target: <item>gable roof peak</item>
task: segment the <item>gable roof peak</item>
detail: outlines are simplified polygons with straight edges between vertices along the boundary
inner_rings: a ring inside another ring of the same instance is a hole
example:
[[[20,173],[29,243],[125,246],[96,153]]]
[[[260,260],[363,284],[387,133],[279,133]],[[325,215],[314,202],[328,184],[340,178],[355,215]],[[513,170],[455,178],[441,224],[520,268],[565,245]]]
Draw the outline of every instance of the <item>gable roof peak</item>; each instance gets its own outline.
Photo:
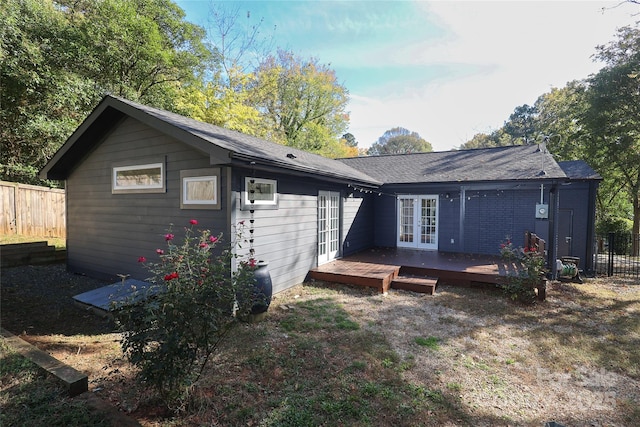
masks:
[[[243,163],[247,165],[252,162],[289,173],[308,174],[321,179],[328,179],[346,183],[352,182],[361,185],[376,187],[381,183],[366,174],[343,163],[311,153],[186,117],[179,114],[149,106],[112,95],[106,95],[102,100],[41,171],[40,175],[49,179],[65,179],[73,168],[98,144],[102,142],[102,137],[123,118],[128,116],[195,148],[206,151],[216,148],[229,152],[229,163]]]

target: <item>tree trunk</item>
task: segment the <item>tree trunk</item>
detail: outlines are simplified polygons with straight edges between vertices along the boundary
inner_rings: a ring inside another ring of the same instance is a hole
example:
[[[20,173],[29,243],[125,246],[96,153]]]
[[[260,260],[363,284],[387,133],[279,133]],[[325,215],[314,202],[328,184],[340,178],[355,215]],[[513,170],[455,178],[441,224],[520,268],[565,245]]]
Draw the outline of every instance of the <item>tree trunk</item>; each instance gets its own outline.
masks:
[[[636,257],[640,256],[640,194],[636,194],[633,198],[633,214],[632,239],[632,251],[631,255]]]

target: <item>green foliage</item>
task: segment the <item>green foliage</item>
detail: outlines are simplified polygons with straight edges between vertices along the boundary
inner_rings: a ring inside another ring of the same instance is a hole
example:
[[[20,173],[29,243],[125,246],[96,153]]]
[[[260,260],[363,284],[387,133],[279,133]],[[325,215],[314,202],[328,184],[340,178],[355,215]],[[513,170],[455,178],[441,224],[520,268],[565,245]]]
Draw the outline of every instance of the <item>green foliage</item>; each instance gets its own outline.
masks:
[[[402,154],[426,152],[431,152],[432,148],[431,144],[422,138],[418,133],[410,131],[401,127],[396,127],[385,132],[376,142],[372,144],[368,151],[368,155],[398,154]]]
[[[256,71],[256,107],[262,112],[277,134],[281,134],[286,145],[315,153],[324,154],[325,146],[333,141],[339,143],[347,127],[348,119],[345,109],[348,99],[348,90],[338,82],[334,71],[314,58],[304,59],[288,51],[280,49],[277,54],[268,56],[260,65]]]
[[[201,121],[254,136],[269,139],[279,143],[280,136],[273,133],[263,115],[252,104],[252,94],[250,86],[254,84],[255,78],[250,74],[240,74],[239,70],[231,69],[228,73],[233,73],[235,83],[234,87],[227,86],[218,78],[206,83],[196,83],[184,89],[181,94],[176,106],[177,111],[182,114]]]
[[[547,147],[558,160],[572,160],[581,159],[586,160],[583,145],[583,131],[580,120],[587,108],[586,99],[586,85],[580,81],[571,81],[563,88],[554,88],[549,92],[540,96],[535,103],[537,113],[536,122],[537,132],[547,136]]]
[[[220,236],[212,236],[209,230],[195,230],[196,221],[192,220],[181,243],[177,243],[171,228],[165,236],[167,250],[157,249],[160,262],[148,263],[144,257],[139,258],[153,275],[149,280],[153,284],[148,291],[134,295],[131,299],[117,308],[115,317],[122,333],[121,345],[129,361],[139,369],[138,378],[143,382],[160,393],[167,404],[175,404],[188,393],[189,387],[197,381],[211,356],[218,348],[221,342],[239,321],[249,315],[253,306],[257,302],[254,292],[253,260],[245,261],[238,259],[231,246],[219,252]],[[236,242],[242,241],[242,226],[239,227]],[[232,272],[232,262],[236,263],[237,269]]]
[[[108,426],[109,422],[100,414],[93,411],[85,401],[69,398],[67,392],[55,379],[29,360],[11,349],[3,338],[0,338],[0,381],[2,388],[0,395],[0,426],[67,426],[72,427],[79,426]]]
[[[415,340],[416,344],[434,350],[438,350],[439,348],[439,342],[440,340],[436,337],[431,336],[426,338],[422,337],[416,337]]]
[[[501,128],[488,134],[480,133],[474,135],[472,139],[463,144],[458,148],[462,150],[482,148],[488,148],[511,145],[511,140],[508,134]]]
[[[0,140],[0,163],[3,167],[1,179],[32,183],[36,181],[36,172],[54,153],[77,125],[97,97],[88,80],[76,73],[75,68],[78,61],[76,44],[80,33],[50,1],[24,0],[5,0],[0,8],[0,19],[3,23],[0,33]]]
[[[175,97],[177,85],[189,82],[210,58],[210,53],[202,42],[205,35],[205,29],[185,21],[185,12],[171,0],[107,0],[96,2],[92,0],[61,1],[69,21],[82,30],[82,47],[86,49],[80,64],[81,73],[89,78],[104,92],[110,93],[158,107],[172,110],[172,101]]]
[[[588,109],[583,120],[588,136],[585,140],[587,152],[594,162],[597,169],[610,183],[621,188],[633,207],[633,233],[640,233],[640,92],[638,88],[640,84],[640,27],[624,27],[618,30],[618,39],[608,45],[598,47],[596,57],[606,63],[605,67],[589,79],[589,88],[587,92]],[[635,254],[640,253],[640,248],[636,247]]]
[[[53,155],[92,109],[105,93],[120,95],[158,107],[172,110],[181,85],[193,80],[195,74],[210,57],[202,41],[204,29],[184,21],[184,12],[169,0],[137,1],[117,0],[72,0],[2,0],[0,10],[0,94],[0,179],[39,184],[36,173]]]
[[[536,300],[536,289],[544,279],[545,269],[545,260],[542,254],[538,253],[537,248],[515,248],[508,236],[506,241],[500,244],[500,251],[502,259],[508,262],[513,262],[517,270],[516,274],[511,274],[506,277],[506,283],[502,285],[503,291],[510,299],[528,304],[533,304]]]
[[[632,221],[628,219],[614,216],[606,216],[598,221],[596,225],[596,233],[600,236],[606,236],[610,233],[615,233],[620,234],[631,233],[632,227]]]
[[[525,104],[516,108],[505,123],[503,127],[505,133],[509,135],[511,139],[511,145],[522,145],[534,142],[536,134],[535,117],[537,113],[536,107]]]

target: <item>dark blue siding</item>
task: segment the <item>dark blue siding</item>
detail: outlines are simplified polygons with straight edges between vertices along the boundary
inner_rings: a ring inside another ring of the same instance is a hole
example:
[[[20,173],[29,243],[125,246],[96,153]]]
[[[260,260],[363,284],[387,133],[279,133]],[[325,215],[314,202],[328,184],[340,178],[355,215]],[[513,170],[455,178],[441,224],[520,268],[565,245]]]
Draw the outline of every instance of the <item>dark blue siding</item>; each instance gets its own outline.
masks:
[[[540,232],[542,238],[548,241],[548,220],[535,220],[535,208],[540,199],[540,190],[516,190],[466,191],[465,207],[466,213],[464,225],[464,252],[468,253],[489,254],[499,254],[499,246],[508,236],[515,246],[522,246],[524,242],[524,235],[525,231]],[[548,203],[548,190],[545,197],[545,202]]]
[[[375,231],[374,235],[375,241],[375,246],[382,247],[395,247],[397,238],[396,229],[396,198],[393,196],[384,194],[381,196],[377,196],[374,200],[375,217],[374,222]]]
[[[461,243],[460,240],[460,203],[459,192],[450,191],[439,194],[439,218],[438,234],[439,250],[446,252],[460,252]]]
[[[438,222],[438,246],[439,251],[485,254],[498,254],[500,244],[508,235],[516,246],[523,246],[525,231],[535,232],[542,238],[549,241],[549,219],[535,219],[536,204],[540,202],[540,190],[534,183],[525,188],[516,188],[517,184],[502,184],[503,189],[474,190],[464,189],[464,200],[461,199],[462,187],[458,185],[384,186],[385,195],[375,198],[375,246],[396,246],[397,236],[397,204],[395,194],[438,195],[439,205]],[[549,203],[549,185],[544,186],[544,203]]]
[[[346,256],[374,246],[374,196],[370,194],[355,193],[351,196],[344,199],[343,217],[344,231],[343,255]]]
[[[573,230],[558,230],[558,234],[560,239],[567,235],[572,235],[572,251],[571,256],[575,256],[581,258],[581,268],[585,268],[589,245],[593,243],[588,241],[590,234],[589,229],[594,226],[589,224],[589,183],[579,182],[561,186],[559,201],[560,205],[560,209],[573,211]]]

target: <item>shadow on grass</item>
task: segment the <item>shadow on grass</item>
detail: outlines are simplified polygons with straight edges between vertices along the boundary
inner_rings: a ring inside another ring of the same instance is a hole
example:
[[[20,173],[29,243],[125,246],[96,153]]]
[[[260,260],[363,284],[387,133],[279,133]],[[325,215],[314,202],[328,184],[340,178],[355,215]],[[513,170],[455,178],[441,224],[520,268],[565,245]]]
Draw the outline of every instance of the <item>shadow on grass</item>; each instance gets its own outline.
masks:
[[[364,327],[339,302],[341,293],[358,294],[345,288],[329,296],[326,289],[318,292],[319,297],[276,304],[265,322],[255,325],[243,325],[208,369],[206,379],[194,391],[191,402],[192,414],[186,422],[213,423],[224,425],[298,426],[319,425],[385,426],[390,425],[442,425],[452,422],[456,425],[503,424],[505,420],[499,416],[472,414],[462,402],[458,393],[441,386],[434,371],[418,382],[410,380],[404,374],[416,367],[409,356],[397,354],[384,335]],[[312,294],[317,291],[306,288]]]

